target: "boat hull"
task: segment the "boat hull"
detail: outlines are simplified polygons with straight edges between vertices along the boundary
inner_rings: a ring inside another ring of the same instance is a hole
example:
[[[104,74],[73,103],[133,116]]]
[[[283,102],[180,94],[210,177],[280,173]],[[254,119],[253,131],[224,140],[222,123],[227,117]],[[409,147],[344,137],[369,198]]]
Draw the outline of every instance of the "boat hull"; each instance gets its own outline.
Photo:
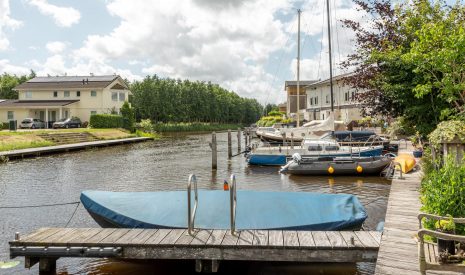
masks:
[[[299,163],[293,163],[289,165],[285,171],[285,173],[296,175],[370,175],[368,174],[378,175],[391,163],[391,159],[387,157],[376,157],[372,158],[355,158],[324,161],[319,160],[307,161],[303,161]]]
[[[236,229],[241,230],[265,229],[294,230],[339,230],[360,228],[367,216],[364,208],[355,196],[346,194],[326,194],[299,192],[272,192],[244,191],[237,191]],[[186,191],[147,192],[122,192],[84,191],[81,195],[81,201],[84,207],[99,224],[104,227],[137,228],[187,228],[187,198]],[[208,229],[222,229],[226,230],[230,228],[229,193],[224,191],[199,190],[199,202],[195,222],[195,228]]]

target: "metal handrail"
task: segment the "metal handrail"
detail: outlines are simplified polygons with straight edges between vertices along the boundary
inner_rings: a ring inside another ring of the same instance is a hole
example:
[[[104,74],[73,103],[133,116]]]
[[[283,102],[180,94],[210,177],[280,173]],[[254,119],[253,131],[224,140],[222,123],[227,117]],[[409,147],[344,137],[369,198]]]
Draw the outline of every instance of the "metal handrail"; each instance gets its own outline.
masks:
[[[195,216],[198,203],[198,195],[197,180],[195,174],[190,174],[187,186],[188,204],[188,233],[189,235],[193,235]],[[192,211],[191,200],[191,196],[192,182],[194,185],[195,201],[193,210]]]
[[[399,179],[403,179],[402,172],[402,167],[400,163],[398,162],[393,161],[392,163],[393,163],[394,168],[394,172],[395,174],[395,168],[396,166],[400,169],[398,169],[400,174]],[[394,174],[392,175],[394,176]]]
[[[234,174],[232,174],[230,178],[231,185],[229,191],[230,189],[230,215],[231,231],[231,235],[235,235],[235,231],[236,213],[237,197],[236,186],[236,178]]]

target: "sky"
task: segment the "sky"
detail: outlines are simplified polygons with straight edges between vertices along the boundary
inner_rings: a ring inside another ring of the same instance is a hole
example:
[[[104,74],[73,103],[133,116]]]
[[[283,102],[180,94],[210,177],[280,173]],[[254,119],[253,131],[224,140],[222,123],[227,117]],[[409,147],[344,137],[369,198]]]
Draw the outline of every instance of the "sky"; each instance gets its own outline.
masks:
[[[205,81],[216,83],[244,97],[256,98],[261,104],[285,102],[284,81],[296,79],[297,35],[297,9],[301,8],[301,80],[324,79],[329,77],[329,67],[325,0],[172,0],[168,1],[126,0],[84,0],[76,1],[54,0],[0,0],[0,72],[19,75],[29,74],[32,68],[38,76],[55,75],[117,74],[132,81],[143,79],[146,75]],[[366,20],[366,15],[356,9],[351,0],[330,0],[333,51],[334,74],[344,73],[337,66],[353,49],[353,33],[341,26],[340,19]]]

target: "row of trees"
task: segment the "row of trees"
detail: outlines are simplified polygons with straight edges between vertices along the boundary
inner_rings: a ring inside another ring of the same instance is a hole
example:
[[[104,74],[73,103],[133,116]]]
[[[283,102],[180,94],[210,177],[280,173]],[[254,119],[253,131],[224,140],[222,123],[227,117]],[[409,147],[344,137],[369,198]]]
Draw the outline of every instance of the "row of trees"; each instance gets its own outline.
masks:
[[[358,98],[365,106],[364,111],[366,115],[381,115],[387,117],[396,117],[401,116],[417,131],[426,136],[441,121],[455,119],[465,119],[465,7],[459,0],[452,6],[441,0],[437,1],[421,0],[407,1],[403,4],[395,5],[388,0],[353,0],[366,12],[374,17],[371,25],[365,25],[349,20],[344,21],[345,26],[356,32],[356,51],[342,65],[346,69],[355,68],[354,74],[346,79],[351,86],[366,92],[358,93]]]
[[[235,93],[227,90],[215,84],[198,81],[178,80],[167,78],[162,78],[155,75],[147,76],[143,81],[136,81],[131,84],[132,98],[132,103],[136,113],[136,118],[148,118],[154,121],[161,122],[204,122],[227,123],[251,123],[257,121],[262,113],[263,107],[254,99],[242,98]]]

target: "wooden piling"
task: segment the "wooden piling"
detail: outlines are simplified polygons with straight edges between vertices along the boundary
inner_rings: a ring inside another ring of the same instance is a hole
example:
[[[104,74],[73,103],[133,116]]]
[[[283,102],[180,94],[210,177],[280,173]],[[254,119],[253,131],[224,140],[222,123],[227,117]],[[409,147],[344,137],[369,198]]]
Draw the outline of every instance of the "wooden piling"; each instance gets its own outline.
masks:
[[[212,136],[211,148],[212,150],[212,169],[215,170],[217,169],[217,148],[216,133],[214,132],[213,131]]]
[[[282,134],[283,143],[282,141],[284,147],[285,146],[287,145],[286,138],[286,134],[284,131]]]
[[[229,128],[228,133],[228,159],[231,159],[232,157],[232,142],[231,135],[231,131]]]
[[[241,151],[241,130],[242,129],[238,128],[237,135],[238,151],[239,154]]]
[[[294,149],[294,134],[295,133],[291,132],[291,149]]]

